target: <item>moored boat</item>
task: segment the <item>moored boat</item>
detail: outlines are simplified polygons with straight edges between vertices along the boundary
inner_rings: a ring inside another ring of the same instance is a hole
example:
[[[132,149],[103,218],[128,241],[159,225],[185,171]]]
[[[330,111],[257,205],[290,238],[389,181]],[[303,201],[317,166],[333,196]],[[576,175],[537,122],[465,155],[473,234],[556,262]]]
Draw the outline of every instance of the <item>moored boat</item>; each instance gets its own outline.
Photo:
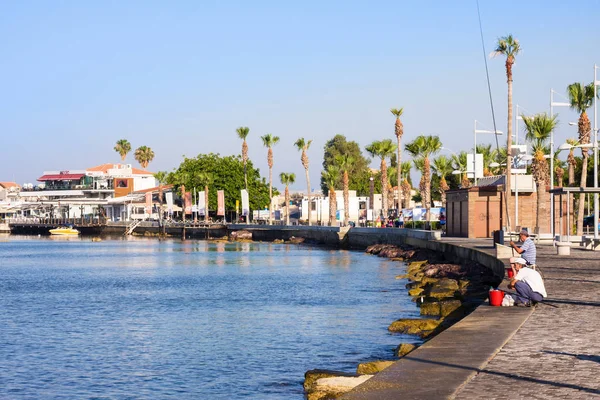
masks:
[[[60,227],[54,228],[49,230],[50,234],[53,235],[79,235],[80,233],[81,232],[73,227],[67,226],[62,226]]]

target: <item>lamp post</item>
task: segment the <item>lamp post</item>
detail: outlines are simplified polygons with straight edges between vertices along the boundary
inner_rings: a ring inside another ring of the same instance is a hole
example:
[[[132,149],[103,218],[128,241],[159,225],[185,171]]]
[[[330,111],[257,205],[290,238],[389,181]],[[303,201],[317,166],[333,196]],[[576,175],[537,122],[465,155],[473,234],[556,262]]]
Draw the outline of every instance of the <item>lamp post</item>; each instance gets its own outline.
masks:
[[[552,130],[550,136],[550,190],[554,189],[554,130]],[[554,102],[554,93],[557,93],[551,88],[550,105],[550,118],[554,117],[553,107],[570,107],[571,104],[566,102]],[[555,223],[554,202],[553,199],[550,203],[551,225],[551,229],[552,237],[556,236],[555,235]]]
[[[370,197],[369,202],[370,200],[371,215],[372,221],[374,218],[374,179],[372,176],[369,178],[370,184]]]
[[[476,135],[479,133],[489,133],[499,135],[500,135],[504,132],[498,130],[494,131],[487,130],[477,129],[477,120],[475,120],[474,123],[474,137],[473,166],[474,186],[478,185],[477,184],[476,155],[477,155],[476,144],[477,143],[476,139]]]
[[[595,63],[594,68],[594,144],[593,148],[594,156],[594,188],[597,189],[598,187],[598,138],[597,115],[597,88],[600,84],[600,81],[597,80],[597,71],[600,67],[599,68]],[[597,240],[598,238],[598,227],[599,217],[598,213],[599,209],[599,194],[594,192],[594,239]]]

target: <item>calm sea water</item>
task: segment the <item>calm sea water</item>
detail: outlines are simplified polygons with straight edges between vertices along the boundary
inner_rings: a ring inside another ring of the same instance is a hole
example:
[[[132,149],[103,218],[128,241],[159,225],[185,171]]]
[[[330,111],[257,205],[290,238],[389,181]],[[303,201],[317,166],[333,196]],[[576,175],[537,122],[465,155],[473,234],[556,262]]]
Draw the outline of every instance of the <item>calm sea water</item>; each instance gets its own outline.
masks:
[[[63,399],[78,398],[114,399],[137,398],[218,399],[256,398],[261,399],[303,399],[303,373],[313,367],[354,372],[358,363],[376,359],[391,359],[398,343],[415,339],[387,333],[387,325],[396,318],[419,315],[401,282],[393,278],[404,271],[402,265],[358,252],[336,251],[305,246],[261,243],[223,243],[146,239],[91,241],[87,239],[60,240],[9,236],[0,240],[0,398]]]

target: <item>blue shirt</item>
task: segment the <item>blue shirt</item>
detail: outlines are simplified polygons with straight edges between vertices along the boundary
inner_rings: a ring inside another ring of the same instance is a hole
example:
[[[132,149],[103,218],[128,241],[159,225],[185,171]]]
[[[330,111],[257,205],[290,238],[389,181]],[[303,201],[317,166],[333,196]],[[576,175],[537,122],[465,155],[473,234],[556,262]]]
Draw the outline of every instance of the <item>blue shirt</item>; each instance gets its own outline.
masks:
[[[536,249],[535,245],[531,239],[532,238],[527,238],[524,242],[520,249],[524,251],[519,255],[529,263],[527,264],[536,264]]]

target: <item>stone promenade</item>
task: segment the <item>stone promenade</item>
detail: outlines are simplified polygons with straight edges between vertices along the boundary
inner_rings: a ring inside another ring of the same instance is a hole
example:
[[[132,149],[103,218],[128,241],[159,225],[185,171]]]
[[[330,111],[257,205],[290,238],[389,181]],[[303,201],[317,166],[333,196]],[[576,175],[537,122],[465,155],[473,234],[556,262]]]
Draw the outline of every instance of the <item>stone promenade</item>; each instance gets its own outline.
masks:
[[[600,398],[600,253],[573,248],[570,256],[557,256],[555,247],[549,245],[538,245],[538,264],[542,272],[549,297],[547,302],[553,306],[540,304],[516,333],[481,371],[455,394],[456,399],[581,399]],[[493,251],[488,240],[468,240],[455,243],[462,246],[475,247],[487,252]],[[470,344],[463,343],[467,352]]]

